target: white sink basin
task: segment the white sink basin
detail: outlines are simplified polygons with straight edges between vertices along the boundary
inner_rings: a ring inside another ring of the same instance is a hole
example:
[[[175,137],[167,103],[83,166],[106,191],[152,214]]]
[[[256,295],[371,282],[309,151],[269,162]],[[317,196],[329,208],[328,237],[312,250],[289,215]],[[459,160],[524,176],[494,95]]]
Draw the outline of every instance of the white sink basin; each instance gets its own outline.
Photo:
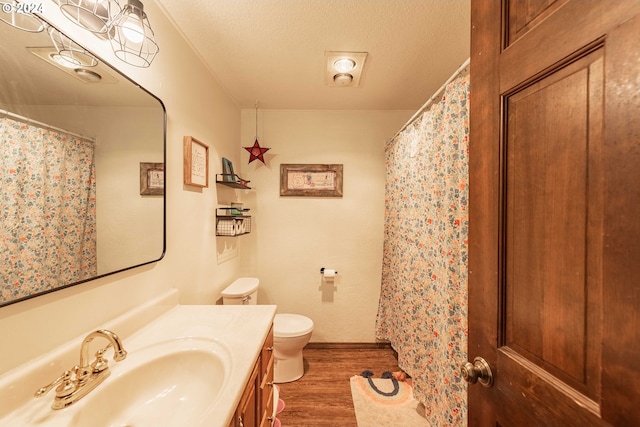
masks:
[[[104,354],[109,363],[111,375],[79,401],[61,410],[51,409],[54,398],[53,390],[37,400],[32,393],[78,362],[78,353],[84,334],[39,357],[0,376],[0,427],[101,427],[106,426],[129,427],[225,427],[229,426],[275,315],[276,306],[258,305],[250,306],[178,305],[176,292],[168,292],[156,299],[101,326],[118,334],[128,354],[125,360],[117,363],[112,360],[112,349]],[[96,346],[106,345],[101,340]]]
[[[129,356],[122,362],[115,364],[111,362],[112,375],[87,396],[72,406],[78,406],[68,427],[105,426],[123,427],[128,426],[137,427],[195,425],[216,399],[225,384],[231,361],[229,353],[222,345],[215,341],[201,338],[193,339],[183,338],[161,342],[129,352]]]

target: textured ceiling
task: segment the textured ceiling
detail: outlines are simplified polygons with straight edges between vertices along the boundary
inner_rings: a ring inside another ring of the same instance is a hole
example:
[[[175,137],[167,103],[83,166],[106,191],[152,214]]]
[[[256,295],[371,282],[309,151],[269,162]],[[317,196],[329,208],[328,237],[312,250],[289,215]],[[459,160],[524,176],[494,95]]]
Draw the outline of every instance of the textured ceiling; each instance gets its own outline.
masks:
[[[417,110],[469,56],[470,24],[470,0],[160,0],[156,1],[213,71],[241,109],[253,108],[258,100],[261,108],[305,110],[312,109],[401,110]],[[368,52],[360,87],[325,87],[325,51],[345,51]]]

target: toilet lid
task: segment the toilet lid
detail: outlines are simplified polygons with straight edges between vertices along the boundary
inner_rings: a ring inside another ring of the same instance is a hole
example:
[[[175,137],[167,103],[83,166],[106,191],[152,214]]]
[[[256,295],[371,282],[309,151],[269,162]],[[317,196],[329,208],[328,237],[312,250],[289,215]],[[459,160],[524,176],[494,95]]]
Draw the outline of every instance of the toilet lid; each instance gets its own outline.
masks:
[[[243,297],[249,295],[254,292],[258,288],[259,282],[258,278],[246,277],[236,279],[231,285],[230,285],[225,288],[220,294],[224,297]]]
[[[295,314],[276,314],[274,320],[274,337],[294,337],[304,335],[312,331],[313,327],[313,321],[306,316]]]

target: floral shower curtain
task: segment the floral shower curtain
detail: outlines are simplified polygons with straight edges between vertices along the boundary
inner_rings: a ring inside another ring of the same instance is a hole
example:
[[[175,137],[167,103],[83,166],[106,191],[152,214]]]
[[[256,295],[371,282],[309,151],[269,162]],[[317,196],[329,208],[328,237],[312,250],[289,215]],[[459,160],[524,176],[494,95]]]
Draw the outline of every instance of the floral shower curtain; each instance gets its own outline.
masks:
[[[467,359],[467,263],[468,195],[469,74],[467,65],[446,87],[442,98],[385,146],[386,173],[385,224],[381,293],[375,332],[379,339],[387,339],[398,353],[399,367],[413,377],[414,395],[425,407],[425,414],[432,426],[465,426],[467,421],[466,386],[459,373],[459,365]]]
[[[96,187],[94,167],[94,143],[85,140],[4,117],[0,119],[0,275],[2,282],[0,301],[12,300],[41,292],[96,275]]]

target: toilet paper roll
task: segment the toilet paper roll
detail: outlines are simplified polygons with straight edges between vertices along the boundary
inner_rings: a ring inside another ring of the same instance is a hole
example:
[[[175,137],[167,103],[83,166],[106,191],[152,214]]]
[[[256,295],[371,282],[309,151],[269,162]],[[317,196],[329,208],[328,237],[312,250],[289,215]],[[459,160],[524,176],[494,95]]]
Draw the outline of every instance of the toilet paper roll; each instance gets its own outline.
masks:
[[[336,274],[336,273],[335,269],[329,269],[325,268],[323,272],[323,277],[326,279],[331,279],[335,278]]]
[[[235,234],[235,225],[233,220],[225,219],[220,219],[217,223],[217,234],[223,236],[234,236]]]

